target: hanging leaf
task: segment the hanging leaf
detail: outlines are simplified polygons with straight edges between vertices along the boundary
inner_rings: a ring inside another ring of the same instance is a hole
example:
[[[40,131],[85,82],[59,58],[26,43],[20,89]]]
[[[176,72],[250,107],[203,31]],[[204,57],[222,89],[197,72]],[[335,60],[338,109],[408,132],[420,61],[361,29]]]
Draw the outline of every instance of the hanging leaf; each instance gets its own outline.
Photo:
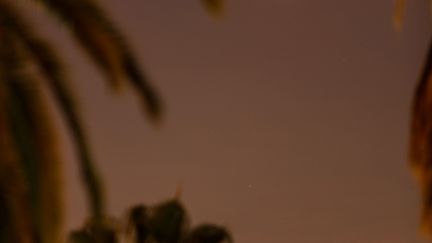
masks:
[[[11,98],[9,90],[9,78],[12,76],[17,63],[12,59],[6,58],[14,53],[12,37],[9,33],[2,33],[0,36],[0,202],[0,223],[1,233],[0,238],[1,242],[34,243],[34,232],[32,216],[33,215],[31,202],[28,201],[29,196],[28,183],[21,161],[23,158],[20,148],[16,147],[16,134],[13,129],[15,118],[13,114],[14,110],[14,102]]]
[[[162,106],[159,98],[150,84],[147,77],[138,66],[137,62],[134,57],[125,40],[109,18],[95,2],[90,0],[77,0],[73,1],[57,0],[38,0],[50,9],[52,13],[60,17],[81,45],[92,58],[104,71],[107,75],[113,87],[117,87],[121,86],[121,78],[125,77],[139,94],[143,102],[146,111],[153,121],[158,121],[162,114]]]
[[[94,241],[88,232],[84,230],[78,230],[80,231],[75,231],[70,234],[69,239],[69,243],[94,243]]]
[[[68,126],[72,134],[79,159],[82,178],[85,183],[90,204],[91,211],[94,216],[104,214],[104,197],[99,178],[96,172],[88,144],[80,121],[75,102],[65,79],[61,63],[49,45],[34,33],[29,25],[24,21],[25,19],[8,1],[0,0],[0,19],[4,22],[7,29],[17,37],[17,41],[21,42],[23,47],[30,55],[30,57],[39,68],[44,76],[45,76],[63,115]]]
[[[31,176],[28,180],[34,196],[35,223],[39,239],[45,243],[55,243],[59,241],[60,237],[62,221],[62,198],[61,193],[62,189],[61,176],[61,163],[50,117],[47,112],[46,104],[42,97],[37,83],[28,78],[22,77],[22,79],[13,82],[9,81],[10,87],[10,94],[13,98],[16,105],[14,109],[19,109],[20,116],[20,128],[15,122],[16,131],[21,129],[20,136],[24,135],[17,146],[19,148],[26,148],[28,152],[31,152],[25,161],[23,156],[22,164],[28,169],[33,170],[26,173]]]
[[[410,162],[412,169],[422,188],[422,227],[425,233],[432,235],[432,41],[431,44],[421,78],[415,93],[411,127],[410,156]]]

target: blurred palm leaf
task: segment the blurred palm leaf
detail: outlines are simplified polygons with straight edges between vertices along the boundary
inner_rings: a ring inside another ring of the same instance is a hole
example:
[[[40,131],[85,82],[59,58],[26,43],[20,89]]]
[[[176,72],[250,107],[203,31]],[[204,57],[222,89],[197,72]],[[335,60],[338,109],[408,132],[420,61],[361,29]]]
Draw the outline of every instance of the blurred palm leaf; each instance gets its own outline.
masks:
[[[422,188],[422,198],[423,203],[422,212],[422,227],[428,234],[432,234],[432,42],[429,50],[419,83],[416,90],[413,107],[411,131],[410,154],[410,161],[412,169]]]
[[[60,189],[52,186],[60,186],[59,164],[55,150],[56,142],[50,128],[50,119],[41,99],[40,92],[30,80],[29,75],[16,74],[28,63],[22,61],[20,57],[29,57],[45,77],[71,130],[79,156],[81,164],[82,177],[86,184],[93,217],[100,217],[105,214],[102,191],[92,160],[72,95],[66,84],[60,61],[48,43],[37,35],[19,12],[12,2],[5,0],[0,0],[0,23],[8,36],[14,40],[8,42],[10,46],[4,46],[4,52],[2,58],[3,70],[9,71],[1,78],[7,85],[6,92],[14,105],[10,108],[11,112],[7,117],[13,118],[11,130],[15,131],[13,138],[18,149],[17,153],[21,156],[21,163],[29,185],[28,195],[31,203],[29,210],[36,233],[22,235],[36,235],[31,239],[38,242],[49,243],[58,241],[60,229]],[[125,59],[125,71],[130,72],[140,88],[144,90],[143,94],[154,116],[160,114],[158,102],[154,93],[147,84],[138,84],[144,81],[139,79],[143,77],[136,66],[130,53]],[[87,30],[91,40],[93,33],[99,33],[100,26],[95,25],[93,30]],[[121,57],[114,57],[102,56],[97,60],[102,61],[106,59],[110,62]],[[115,70],[115,66],[106,66],[106,70]],[[104,54],[106,50],[100,50],[100,54]],[[103,45],[96,43],[94,47]],[[10,50],[11,46],[15,47]]]
[[[432,236],[432,41],[431,39],[429,50],[426,56],[425,61],[418,85],[415,90],[411,118],[411,125],[409,149],[409,160],[411,169],[419,183],[421,188],[422,205],[421,220],[421,230],[425,235]],[[395,8],[393,18],[394,28],[398,31],[402,30],[405,15],[406,5],[406,0],[395,0]],[[430,7],[432,12],[432,0],[429,0]]]
[[[208,12],[214,16],[217,17],[221,16],[223,14],[224,6],[224,0],[201,0]]]
[[[69,242],[72,243],[118,243],[118,236],[115,228],[112,221],[105,218],[99,218],[97,219],[92,219],[81,229],[77,231],[72,232],[69,237]]]
[[[155,240],[160,243],[178,243],[182,237],[187,227],[188,223],[186,212],[181,203],[177,199],[173,199],[162,203],[156,206],[151,215],[149,224],[151,233]]]
[[[89,0],[37,0],[51,10],[53,14],[57,15],[70,30],[80,44],[92,58],[104,71],[111,82],[111,85],[114,89],[120,87],[122,77],[127,77],[131,84],[140,95],[146,108],[147,113],[149,113],[150,117],[157,120],[161,114],[161,107],[159,99],[150,85],[146,76],[142,73],[135,60],[125,40],[112,22],[103,11],[101,7],[97,5],[95,1]]]
[[[116,243],[117,237],[114,228],[103,220],[106,214],[103,190],[97,173],[74,97],[69,87],[61,60],[48,42],[37,33],[13,0],[0,0],[0,196],[0,242],[35,243],[56,243],[61,241],[62,202],[61,195],[61,163],[58,151],[55,131],[41,81],[45,81],[70,131],[78,155],[81,175],[88,196],[91,215],[89,222],[83,229],[72,234],[70,240],[78,243],[93,242]],[[78,42],[105,74],[110,86],[117,90],[127,81],[139,95],[152,121],[158,121],[162,113],[162,106],[159,98],[139,66],[125,39],[99,5],[94,0],[32,0],[45,7],[66,25]],[[146,212],[135,211],[134,223],[136,227],[137,239],[145,239],[145,230],[153,230],[158,239],[173,242],[179,241],[185,221],[185,213],[180,204],[173,201],[157,207],[155,215],[151,220],[141,222]],[[207,1],[206,5],[213,14],[221,10],[220,1]],[[37,72],[29,73],[28,66],[37,66]]]
[[[9,119],[10,99],[8,92],[8,88],[4,82],[0,82],[0,160],[0,243],[14,242],[21,243],[29,243],[33,242],[32,213],[30,209],[30,203],[28,200],[28,195],[27,182],[23,171],[20,166],[20,156],[19,152],[15,146],[14,135],[12,131],[12,120]],[[3,57],[5,48],[4,36],[1,36],[0,49],[0,58]],[[1,78],[4,78],[5,70],[0,66],[0,72]]]
[[[149,213],[147,207],[143,205],[138,205],[134,207],[133,207],[128,214],[128,220],[127,231],[128,235],[132,237],[134,242],[137,243],[145,243],[149,237],[150,236]]]
[[[15,37],[7,31],[3,36],[0,49],[2,100],[2,117],[9,125],[1,135],[5,138],[9,137],[10,151],[16,151],[15,171],[9,171],[14,177],[2,175],[1,197],[5,199],[5,205],[6,209],[12,217],[10,221],[12,227],[4,237],[17,242],[44,242],[51,243],[58,242],[60,234],[61,205],[58,184],[59,186],[58,162],[56,148],[53,143],[52,132],[48,117],[44,110],[44,103],[34,83],[29,79],[27,75],[23,75],[23,61],[19,47],[16,43]],[[8,163],[8,158],[2,157],[0,163]],[[22,186],[13,186],[18,178]],[[20,237],[18,239],[13,232],[19,232]],[[7,185],[8,181],[12,182],[12,185]],[[7,203],[12,200],[13,204]]]
[[[22,48],[29,56],[39,68],[42,73],[46,78],[59,106],[72,133],[80,160],[82,178],[87,186],[88,198],[90,199],[91,211],[94,215],[103,215],[104,207],[102,191],[97,174],[94,168],[90,152],[89,146],[86,141],[83,129],[80,122],[73,96],[67,86],[60,61],[48,44],[34,33],[29,25],[25,23],[24,19],[13,5],[9,4],[5,0],[0,0],[0,17],[3,21],[8,31],[16,37],[17,41],[21,43]],[[31,154],[28,159],[35,158]]]
[[[131,236],[134,243],[147,243],[151,242],[160,243],[224,243],[222,242],[232,243],[232,239],[230,233],[223,227],[212,224],[203,224],[190,230],[189,227],[188,215],[178,199],[172,199],[156,205],[150,209],[142,205],[135,206],[128,212],[128,235]]]

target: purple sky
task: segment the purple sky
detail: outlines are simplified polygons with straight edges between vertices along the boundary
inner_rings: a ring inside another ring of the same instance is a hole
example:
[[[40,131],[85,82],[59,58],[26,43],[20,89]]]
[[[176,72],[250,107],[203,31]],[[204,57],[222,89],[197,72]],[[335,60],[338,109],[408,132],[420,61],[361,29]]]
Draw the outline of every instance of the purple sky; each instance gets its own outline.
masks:
[[[86,56],[76,50],[65,31],[35,13],[36,19],[64,53],[82,105],[83,113],[98,163],[107,185],[110,212],[120,216],[128,206],[139,202],[154,203],[172,196],[180,182],[183,186],[182,199],[188,208],[194,224],[209,221],[225,225],[231,229],[237,243],[316,243],[422,243],[417,234],[419,208],[418,190],[405,162],[411,97],[427,47],[431,24],[425,1],[408,1],[408,12],[404,31],[398,34],[391,29],[392,1],[296,0],[228,0],[226,16],[222,21],[214,21],[205,14],[197,0],[182,1],[166,0],[105,0],[106,7],[128,36],[137,56],[152,77],[167,106],[166,119],[158,129],[154,129],[143,117],[137,99],[131,94],[116,96],[106,87],[102,76]],[[85,212],[83,193],[77,179],[74,157],[69,142],[65,141],[64,151],[67,155],[67,177],[68,227],[75,227],[84,220]]]

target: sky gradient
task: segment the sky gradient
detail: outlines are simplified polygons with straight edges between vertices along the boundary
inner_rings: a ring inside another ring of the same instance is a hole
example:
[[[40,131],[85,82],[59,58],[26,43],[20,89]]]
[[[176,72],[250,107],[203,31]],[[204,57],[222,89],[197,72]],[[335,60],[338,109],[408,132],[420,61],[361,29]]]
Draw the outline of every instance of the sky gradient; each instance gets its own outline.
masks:
[[[391,28],[392,1],[294,0],[227,0],[226,16],[220,21],[215,21],[205,14],[198,1],[150,0],[104,0],[105,7],[129,38],[139,60],[146,69],[163,98],[167,109],[163,124],[156,128],[147,123],[135,96],[126,93],[121,96],[110,91],[104,83],[103,76],[70,39],[66,31],[36,11],[32,17],[50,37],[65,57],[80,101],[85,122],[99,167],[106,183],[110,210],[116,216],[122,215],[128,206],[141,202],[151,204],[173,196],[179,182],[183,188],[182,198],[192,217],[192,224],[211,221],[231,228],[236,243],[316,243],[422,243],[417,234],[419,210],[418,190],[408,169],[406,155],[411,98],[431,34],[431,23],[425,1],[408,1],[407,17],[403,33],[397,33]],[[67,228],[80,226],[85,217],[84,195],[77,178],[76,161],[69,141],[63,131],[64,143],[63,149],[67,156]]]

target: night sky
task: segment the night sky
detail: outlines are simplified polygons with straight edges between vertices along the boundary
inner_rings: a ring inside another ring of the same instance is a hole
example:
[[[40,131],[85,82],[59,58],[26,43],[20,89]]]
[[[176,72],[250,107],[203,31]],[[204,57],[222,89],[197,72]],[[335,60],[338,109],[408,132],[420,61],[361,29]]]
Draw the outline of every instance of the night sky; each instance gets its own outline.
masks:
[[[190,212],[193,224],[212,222],[228,226],[238,243],[316,243],[421,243],[417,228],[419,213],[419,194],[406,162],[410,107],[412,95],[431,36],[431,22],[426,1],[408,1],[407,17],[403,32],[399,34],[392,29],[392,1],[296,0],[227,0],[226,16],[219,22],[205,14],[199,1],[151,0],[101,0],[129,39],[139,61],[149,74],[164,100],[167,115],[159,127],[152,126],[146,119],[136,96],[126,86],[121,96],[108,88],[102,74],[77,47],[63,28],[35,11],[33,17],[64,55],[75,90],[78,94],[85,122],[100,170],[106,182],[110,211],[117,216],[123,215],[127,207],[140,202],[151,204],[172,197],[180,183],[183,189],[181,198]],[[75,157],[70,142],[63,131],[64,143],[62,147],[67,156],[66,174],[67,228],[77,227],[85,220],[86,210],[83,191],[78,181]]]

